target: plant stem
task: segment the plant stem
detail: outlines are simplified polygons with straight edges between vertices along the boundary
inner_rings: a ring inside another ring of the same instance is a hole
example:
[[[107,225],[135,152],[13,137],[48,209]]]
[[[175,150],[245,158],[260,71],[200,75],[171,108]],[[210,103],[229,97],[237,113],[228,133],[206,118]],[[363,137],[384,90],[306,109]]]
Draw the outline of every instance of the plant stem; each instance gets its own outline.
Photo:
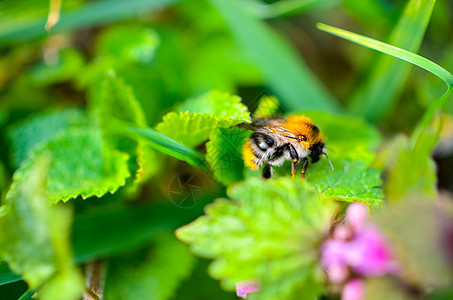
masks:
[[[103,298],[104,287],[105,279],[105,274],[106,268],[104,262],[100,260],[96,260],[91,262],[86,265],[86,286],[87,284],[86,292],[83,297],[83,300],[102,300]]]

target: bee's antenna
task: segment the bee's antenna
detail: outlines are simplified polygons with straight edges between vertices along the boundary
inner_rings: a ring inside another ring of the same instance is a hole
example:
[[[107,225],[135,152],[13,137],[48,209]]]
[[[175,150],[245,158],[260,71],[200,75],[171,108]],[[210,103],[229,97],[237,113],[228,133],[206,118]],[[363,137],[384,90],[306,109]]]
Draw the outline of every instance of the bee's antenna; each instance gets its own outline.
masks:
[[[335,171],[333,166],[327,154],[328,153],[323,152],[324,155],[326,156],[331,167],[333,172]]]

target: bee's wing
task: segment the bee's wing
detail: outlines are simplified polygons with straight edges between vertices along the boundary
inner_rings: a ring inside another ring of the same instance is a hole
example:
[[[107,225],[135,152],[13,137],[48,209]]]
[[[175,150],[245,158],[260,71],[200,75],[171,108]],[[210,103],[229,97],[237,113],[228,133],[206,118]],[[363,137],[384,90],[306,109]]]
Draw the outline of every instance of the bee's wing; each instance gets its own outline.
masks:
[[[297,138],[297,136],[289,131],[284,127],[285,119],[273,118],[275,119],[261,119],[255,120],[251,123],[242,123],[235,126],[254,131],[260,133],[270,135],[278,135],[283,136],[289,138]]]
[[[238,127],[253,131],[265,133],[268,132],[273,132],[271,131],[265,131],[268,129],[278,127],[283,125],[286,121],[285,119],[280,119],[274,118],[276,119],[256,119],[254,120],[250,123],[243,123],[236,125]]]

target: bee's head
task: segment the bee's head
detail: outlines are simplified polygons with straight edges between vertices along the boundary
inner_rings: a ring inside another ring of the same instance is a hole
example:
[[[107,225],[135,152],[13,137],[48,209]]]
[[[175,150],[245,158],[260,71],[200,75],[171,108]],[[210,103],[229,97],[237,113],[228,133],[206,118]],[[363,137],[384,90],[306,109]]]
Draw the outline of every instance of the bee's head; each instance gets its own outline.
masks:
[[[323,136],[318,128],[308,117],[302,116],[293,116],[288,119],[284,126],[295,138],[309,150],[309,155],[312,163],[319,161],[321,155],[325,155],[327,158],[331,166],[332,170],[334,170],[333,166],[330,160],[325,151],[325,144],[323,140]]]
[[[318,142],[310,147],[309,150],[309,155],[311,159],[312,163],[319,161],[321,155],[325,153],[324,148],[325,144],[321,142]]]
[[[323,138],[322,134],[318,128],[308,117],[302,116],[293,116],[288,119],[284,126],[287,130],[293,134],[300,143],[304,145],[306,149],[311,149],[316,145],[321,143],[323,146]]]

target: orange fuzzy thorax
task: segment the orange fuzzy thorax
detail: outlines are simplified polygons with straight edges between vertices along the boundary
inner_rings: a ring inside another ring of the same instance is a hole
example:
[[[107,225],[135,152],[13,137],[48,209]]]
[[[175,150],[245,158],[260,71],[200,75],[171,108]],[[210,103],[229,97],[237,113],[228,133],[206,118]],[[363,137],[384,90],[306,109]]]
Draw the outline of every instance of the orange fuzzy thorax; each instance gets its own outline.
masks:
[[[306,144],[309,146],[323,141],[323,135],[316,126],[311,120],[311,119],[302,115],[303,116],[293,116],[288,119],[284,126],[287,130],[294,134],[306,136],[307,140]]]

